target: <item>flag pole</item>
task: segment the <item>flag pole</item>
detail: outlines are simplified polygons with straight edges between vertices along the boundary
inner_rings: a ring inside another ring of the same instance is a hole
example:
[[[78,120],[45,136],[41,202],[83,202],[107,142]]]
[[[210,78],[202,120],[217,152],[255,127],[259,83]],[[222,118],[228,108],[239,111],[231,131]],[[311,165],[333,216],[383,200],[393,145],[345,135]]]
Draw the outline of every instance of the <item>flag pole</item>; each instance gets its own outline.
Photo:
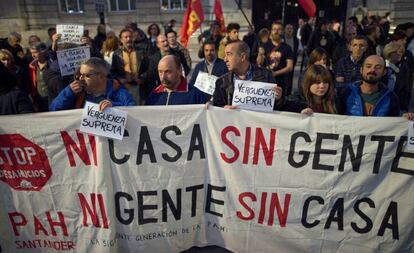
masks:
[[[286,4],[286,0],[283,0],[282,5],[283,3],[282,8],[282,24],[285,24],[285,18]]]
[[[243,10],[240,5],[240,2],[236,0],[234,0],[234,1],[238,7],[238,8],[241,12],[246,20],[249,26],[251,31],[253,31],[253,25],[251,23]]]

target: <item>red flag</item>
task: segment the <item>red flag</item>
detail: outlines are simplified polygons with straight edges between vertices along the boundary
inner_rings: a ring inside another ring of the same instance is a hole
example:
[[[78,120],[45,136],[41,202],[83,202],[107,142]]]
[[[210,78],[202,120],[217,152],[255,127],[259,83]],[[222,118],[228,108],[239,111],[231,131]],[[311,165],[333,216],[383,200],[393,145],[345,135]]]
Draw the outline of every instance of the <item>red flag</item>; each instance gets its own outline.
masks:
[[[299,5],[302,7],[308,16],[310,18],[315,16],[316,10],[316,6],[313,0],[298,0]]]
[[[189,0],[187,6],[187,7],[181,28],[180,33],[181,41],[184,45],[186,48],[188,43],[189,39],[193,32],[199,28],[201,24],[204,20],[203,10],[202,9],[201,0]]]
[[[216,21],[220,22],[220,30],[223,35],[226,31],[225,27],[225,23],[222,9],[221,5],[221,1],[219,0],[215,0],[214,8],[215,18],[216,16]]]

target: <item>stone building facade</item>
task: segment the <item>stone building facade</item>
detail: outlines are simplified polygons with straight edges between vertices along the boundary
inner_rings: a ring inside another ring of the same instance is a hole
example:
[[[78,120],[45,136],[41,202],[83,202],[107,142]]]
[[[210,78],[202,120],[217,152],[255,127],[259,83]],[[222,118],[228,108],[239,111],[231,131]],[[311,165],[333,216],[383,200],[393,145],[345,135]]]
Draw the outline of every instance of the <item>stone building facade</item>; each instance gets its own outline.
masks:
[[[156,23],[161,26],[171,19],[177,20],[177,31],[181,25],[187,3],[187,0],[15,0],[11,1],[5,0],[0,0],[0,37],[6,37],[9,32],[16,31],[23,35],[23,46],[26,42],[25,38],[32,34],[36,34],[44,40],[47,38],[47,28],[63,23],[85,24],[85,29],[89,29],[91,37],[95,36],[97,26],[101,20],[97,12],[97,5],[105,7],[103,12],[106,24],[116,32],[128,22],[137,22],[140,28],[145,31],[149,24]],[[414,0],[335,0],[335,2],[346,1],[346,17],[368,11],[372,14],[383,15],[390,10],[394,23],[413,21],[414,11]],[[254,8],[262,2],[251,0],[221,0],[226,22],[238,22],[243,27],[242,31],[246,32],[248,25],[244,14],[251,22]],[[214,20],[213,8],[214,0],[202,0],[205,19],[202,29],[208,29],[209,21]],[[297,0],[286,0],[285,4],[295,4]],[[238,8],[237,3],[241,5],[243,12]],[[282,8],[277,8],[280,13]]]
[[[174,18],[177,22],[177,28],[181,25],[187,4],[187,0],[16,0],[10,1],[4,0],[0,0],[0,37],[6,37],[9,32],[16,31],[22,34],[24,39],[32,34],[36,34],[44,40],[47,38],[47,29],[58,24],[85,24],[85,29],[89,30],[92,37],[95,35],[97,26],[101,20],[95,6],[104,5],[104,14],[105,22],[113,30],[117,32],[126,24],[132,22],[137,22],[140,28],[146,31],[148,25],[155,22],[161,26]],[[226,22],[238,22],[243,26],[247,26],[247,22],[238,7],[234,0],[222,0],[222,6]],[[205,19],[202,29],[208,29],[208,20],[214,20],[213,8],[214,0],[202,0]],[[241,6],[247,17],[251,17],[251,10],[252,0],[241,0]]]

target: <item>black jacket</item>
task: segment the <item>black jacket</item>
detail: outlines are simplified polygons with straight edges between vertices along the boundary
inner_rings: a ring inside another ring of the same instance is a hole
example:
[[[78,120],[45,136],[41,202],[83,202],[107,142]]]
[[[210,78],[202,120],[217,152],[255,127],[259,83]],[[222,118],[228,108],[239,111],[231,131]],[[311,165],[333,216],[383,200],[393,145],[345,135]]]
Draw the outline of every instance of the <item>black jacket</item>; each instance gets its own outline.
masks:
[[[28,95],[17,88],[17,81],[15,76],[0,62],[0,78],[1,82],[0,89],[0,115],[10,115],[24,113],[29,113],[33,112],[33,107],[31,102],[28,97]]]
[[[160,84],[160,81],[158,71],[158,64],[161,59],[161,54],[159,50],[156,51],[156,52],[151,55],[148,56],[148,61],[147,70],[144,74],[143,72],[142,78],[144,81],[145,87],[144,98],[145,98],[149,95],[152,90]],[[180,51],[176,50],[170,49],[169,54],[177,56],[179,58],[186,76],[189,74],[190,70],[186,62],[186,60],[184,56]]]

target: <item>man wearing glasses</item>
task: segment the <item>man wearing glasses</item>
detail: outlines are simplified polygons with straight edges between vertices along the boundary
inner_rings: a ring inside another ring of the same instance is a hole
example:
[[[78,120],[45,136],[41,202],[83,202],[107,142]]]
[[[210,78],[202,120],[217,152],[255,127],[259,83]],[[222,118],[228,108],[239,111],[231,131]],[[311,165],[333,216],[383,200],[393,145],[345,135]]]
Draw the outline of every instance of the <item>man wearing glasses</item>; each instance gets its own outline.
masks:
[[[361,35],[356,35],[350,42],[348,47],[350,52],[350,54],[338,60],[335,69],[335,77],[338,87],[349,85],[354,82],[362,78],[360,70],[365,57],[365,53],[367,49],[367,41],[365,37]]]
[[[100,58],[92,57],[81,64],[79,72],[78,78],[64,89],[53,101],[50,106],[50,111],[64,110],[82,108],[86,101],[99,104],[99,108],[102,112],[106,107],[119,106],[132,106],[136,104],[132,97],[125,88],[122,87],[118,81],[107,78],[108,72],[106,62]]]

